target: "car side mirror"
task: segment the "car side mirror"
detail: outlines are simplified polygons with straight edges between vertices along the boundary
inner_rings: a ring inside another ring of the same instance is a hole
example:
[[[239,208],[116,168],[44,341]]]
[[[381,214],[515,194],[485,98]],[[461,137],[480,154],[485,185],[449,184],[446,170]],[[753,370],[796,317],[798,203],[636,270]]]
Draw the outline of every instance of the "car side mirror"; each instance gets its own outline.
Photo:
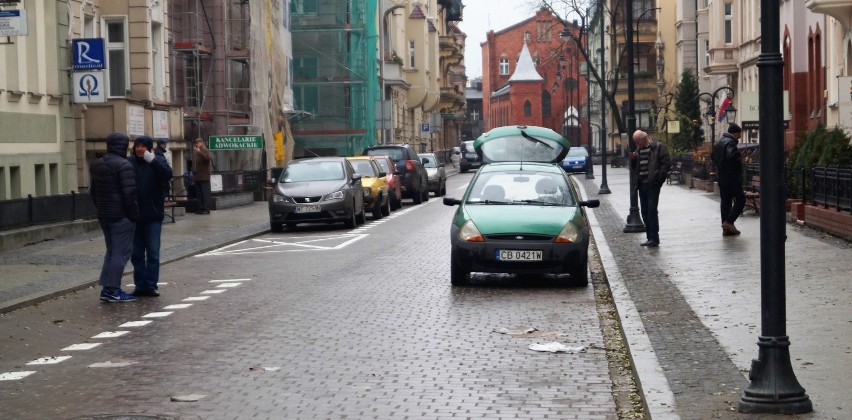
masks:
[[[266,181],[267,186],[272,187],[274,187],[275,186],[277,182],[276,178],[268,178]]]
[[[431,161],[427,158],[422,158],[421,161],[423,164],[427,164]]]
[[[461,204],[461,200],[454,198],[448,197],[444,197],[443,200],[443,204],[449,206],[453,206]]]
[[[354,174],[352,178],[352,182],[353,184],[361,182],[362,176],[358,174]]]
[[[384,171],[380,171],[379,173],[379,177],[383,177],[387,176],[387,173]]]
[[[600,201],[597,199],[591,199],[593,200],[581,201],[580,200],[580,205],[586,207],[592,208],[596,208],[600,206]]]

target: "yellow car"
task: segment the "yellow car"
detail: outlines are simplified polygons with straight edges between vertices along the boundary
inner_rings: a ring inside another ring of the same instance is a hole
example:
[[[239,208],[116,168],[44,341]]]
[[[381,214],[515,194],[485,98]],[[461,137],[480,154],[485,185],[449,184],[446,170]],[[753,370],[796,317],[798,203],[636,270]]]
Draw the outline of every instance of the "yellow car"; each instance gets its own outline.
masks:
[[[361,176],[361,181],[363,189],[365,209],[370,210],[374,219],[379,219],[390,214],[391,208],[391,200],[389,194],[389,187],[385,178],[386,174],[381,168],[378,162],[372,156],[358,156],[356,157],[347,157],[355,170],[356,174]]]

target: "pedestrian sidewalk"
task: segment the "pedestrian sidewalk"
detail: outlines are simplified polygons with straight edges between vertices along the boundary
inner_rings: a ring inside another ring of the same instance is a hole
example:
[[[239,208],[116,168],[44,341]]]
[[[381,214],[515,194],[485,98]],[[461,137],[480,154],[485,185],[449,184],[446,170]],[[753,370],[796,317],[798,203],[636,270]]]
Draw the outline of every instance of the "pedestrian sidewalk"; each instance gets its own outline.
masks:
[[[659,206],[661,247],[649,249],[638,246],[645,238],[644,233],[622,233],[630,208],[628,172],[626,168],[607,168],[607,184],[613,194],[597,195],[602,181],[601,166],[595,166],[595,179],[585,179],[582,174],[573,176],[584,189],[583,197],[601,199],[601,207],[589,211],[596,241],[651,418],[756,418],[736,413],[742,391],[749,383],[747,378],[752,362],[758,355],[757,340],[761,330],[760,218],[749,210],[735,223],[743,235],[722,237],[718,196],[681,185],[664,185]],[[852,294],[849,272],[852,247],[848,242],[793,224],[786,224],[786,333],[790,336],[792,369],[814,406],[814,412],[792,418],[823,419],[849,418],[852,412],[852,325],[848,309]]]
[[[0,252],[0,264],[3,272],[0,284],[0,314],[62,295],[96,285],[105,251],[104,240],[96,221],[75,221],[75,229],[70,229],[67,224],[52,225],[44,229],[56,235],[36,243]],[[208,215],[189,214],[175,217],[176,223],[171,223],[168,219],[164,222],[161,242],[161,265],[232,242],[263,233],[269,230],[267,202],[255,202],[249,205],[213,211]],[[127,272],[132,272],[132,266],[128,263]]]

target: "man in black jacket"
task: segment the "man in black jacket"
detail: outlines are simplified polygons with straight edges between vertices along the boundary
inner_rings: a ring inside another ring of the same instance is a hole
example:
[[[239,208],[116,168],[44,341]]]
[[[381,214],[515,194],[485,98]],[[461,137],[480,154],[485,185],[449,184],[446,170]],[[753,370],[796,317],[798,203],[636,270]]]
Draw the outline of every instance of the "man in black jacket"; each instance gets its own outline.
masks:
[[[98,220],[104,236],[106,251],[98,283],[103,287],[99,299],[105,302],[121,302],[134,301],[135,297],[126,293],[120,288],[122,274],[131,254],[135,224],[138,214],[135,172],[132,165],[127,161],[126,156],[129,140],[127,134],[116,132],[107,136],[107,153],[93,162],[90,168],[90,193],[96,207]]]
[[[633,139],[636,146],[635,150],[630,153],[630,164],[635,170],[631,171],[631,175],[635,176],[641,215],[645,225],[646,242],[639,244],[646,247],[658,247],[660,242],[659,233],[658,207],[660,191],[666,180],[671,167],[670,157],[664,144],[649,139],[647,132],[637,130],[633,135]]]
[[[743,131],[737,124],[732,123],[714,146],[711,154],[711,158],[716,169],[717,179],[721,201],[720,205],[723,236],[739,235],[741,232],[735,227],[734,223],[743,211],[745,204],[745,198],[742,186],[742,158],[737,145]]]
[[[159,296],[158,287],[162,223],[164,218],[164,201],[166,196],[168,183],[172,175],[172,170],[163,154],[155,153],[152,137],[140,136],[134,141],[133,154],[127,158],[135,170],[137,193],[139,208],[139,216],[136,223],[131,259],[134,269],[134,280],[135,288],[132,294],[136,296],[147,296],[154,297]]]

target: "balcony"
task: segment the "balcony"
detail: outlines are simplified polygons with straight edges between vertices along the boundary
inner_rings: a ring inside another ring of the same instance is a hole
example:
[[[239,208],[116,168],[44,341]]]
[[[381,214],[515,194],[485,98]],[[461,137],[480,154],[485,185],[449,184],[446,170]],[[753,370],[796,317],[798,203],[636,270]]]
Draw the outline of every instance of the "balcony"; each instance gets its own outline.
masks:
[[[404,84],[405,82],[402,76],[402,66],[401,61],[385,61],[381,63],[382,67],[382,76],[386,85],[395,85]]]
[[[852,3],[847,0],[806,0],[804,5],[814,13],[821,13],[832,17],[838,20],[847,31],[852,25]]]

